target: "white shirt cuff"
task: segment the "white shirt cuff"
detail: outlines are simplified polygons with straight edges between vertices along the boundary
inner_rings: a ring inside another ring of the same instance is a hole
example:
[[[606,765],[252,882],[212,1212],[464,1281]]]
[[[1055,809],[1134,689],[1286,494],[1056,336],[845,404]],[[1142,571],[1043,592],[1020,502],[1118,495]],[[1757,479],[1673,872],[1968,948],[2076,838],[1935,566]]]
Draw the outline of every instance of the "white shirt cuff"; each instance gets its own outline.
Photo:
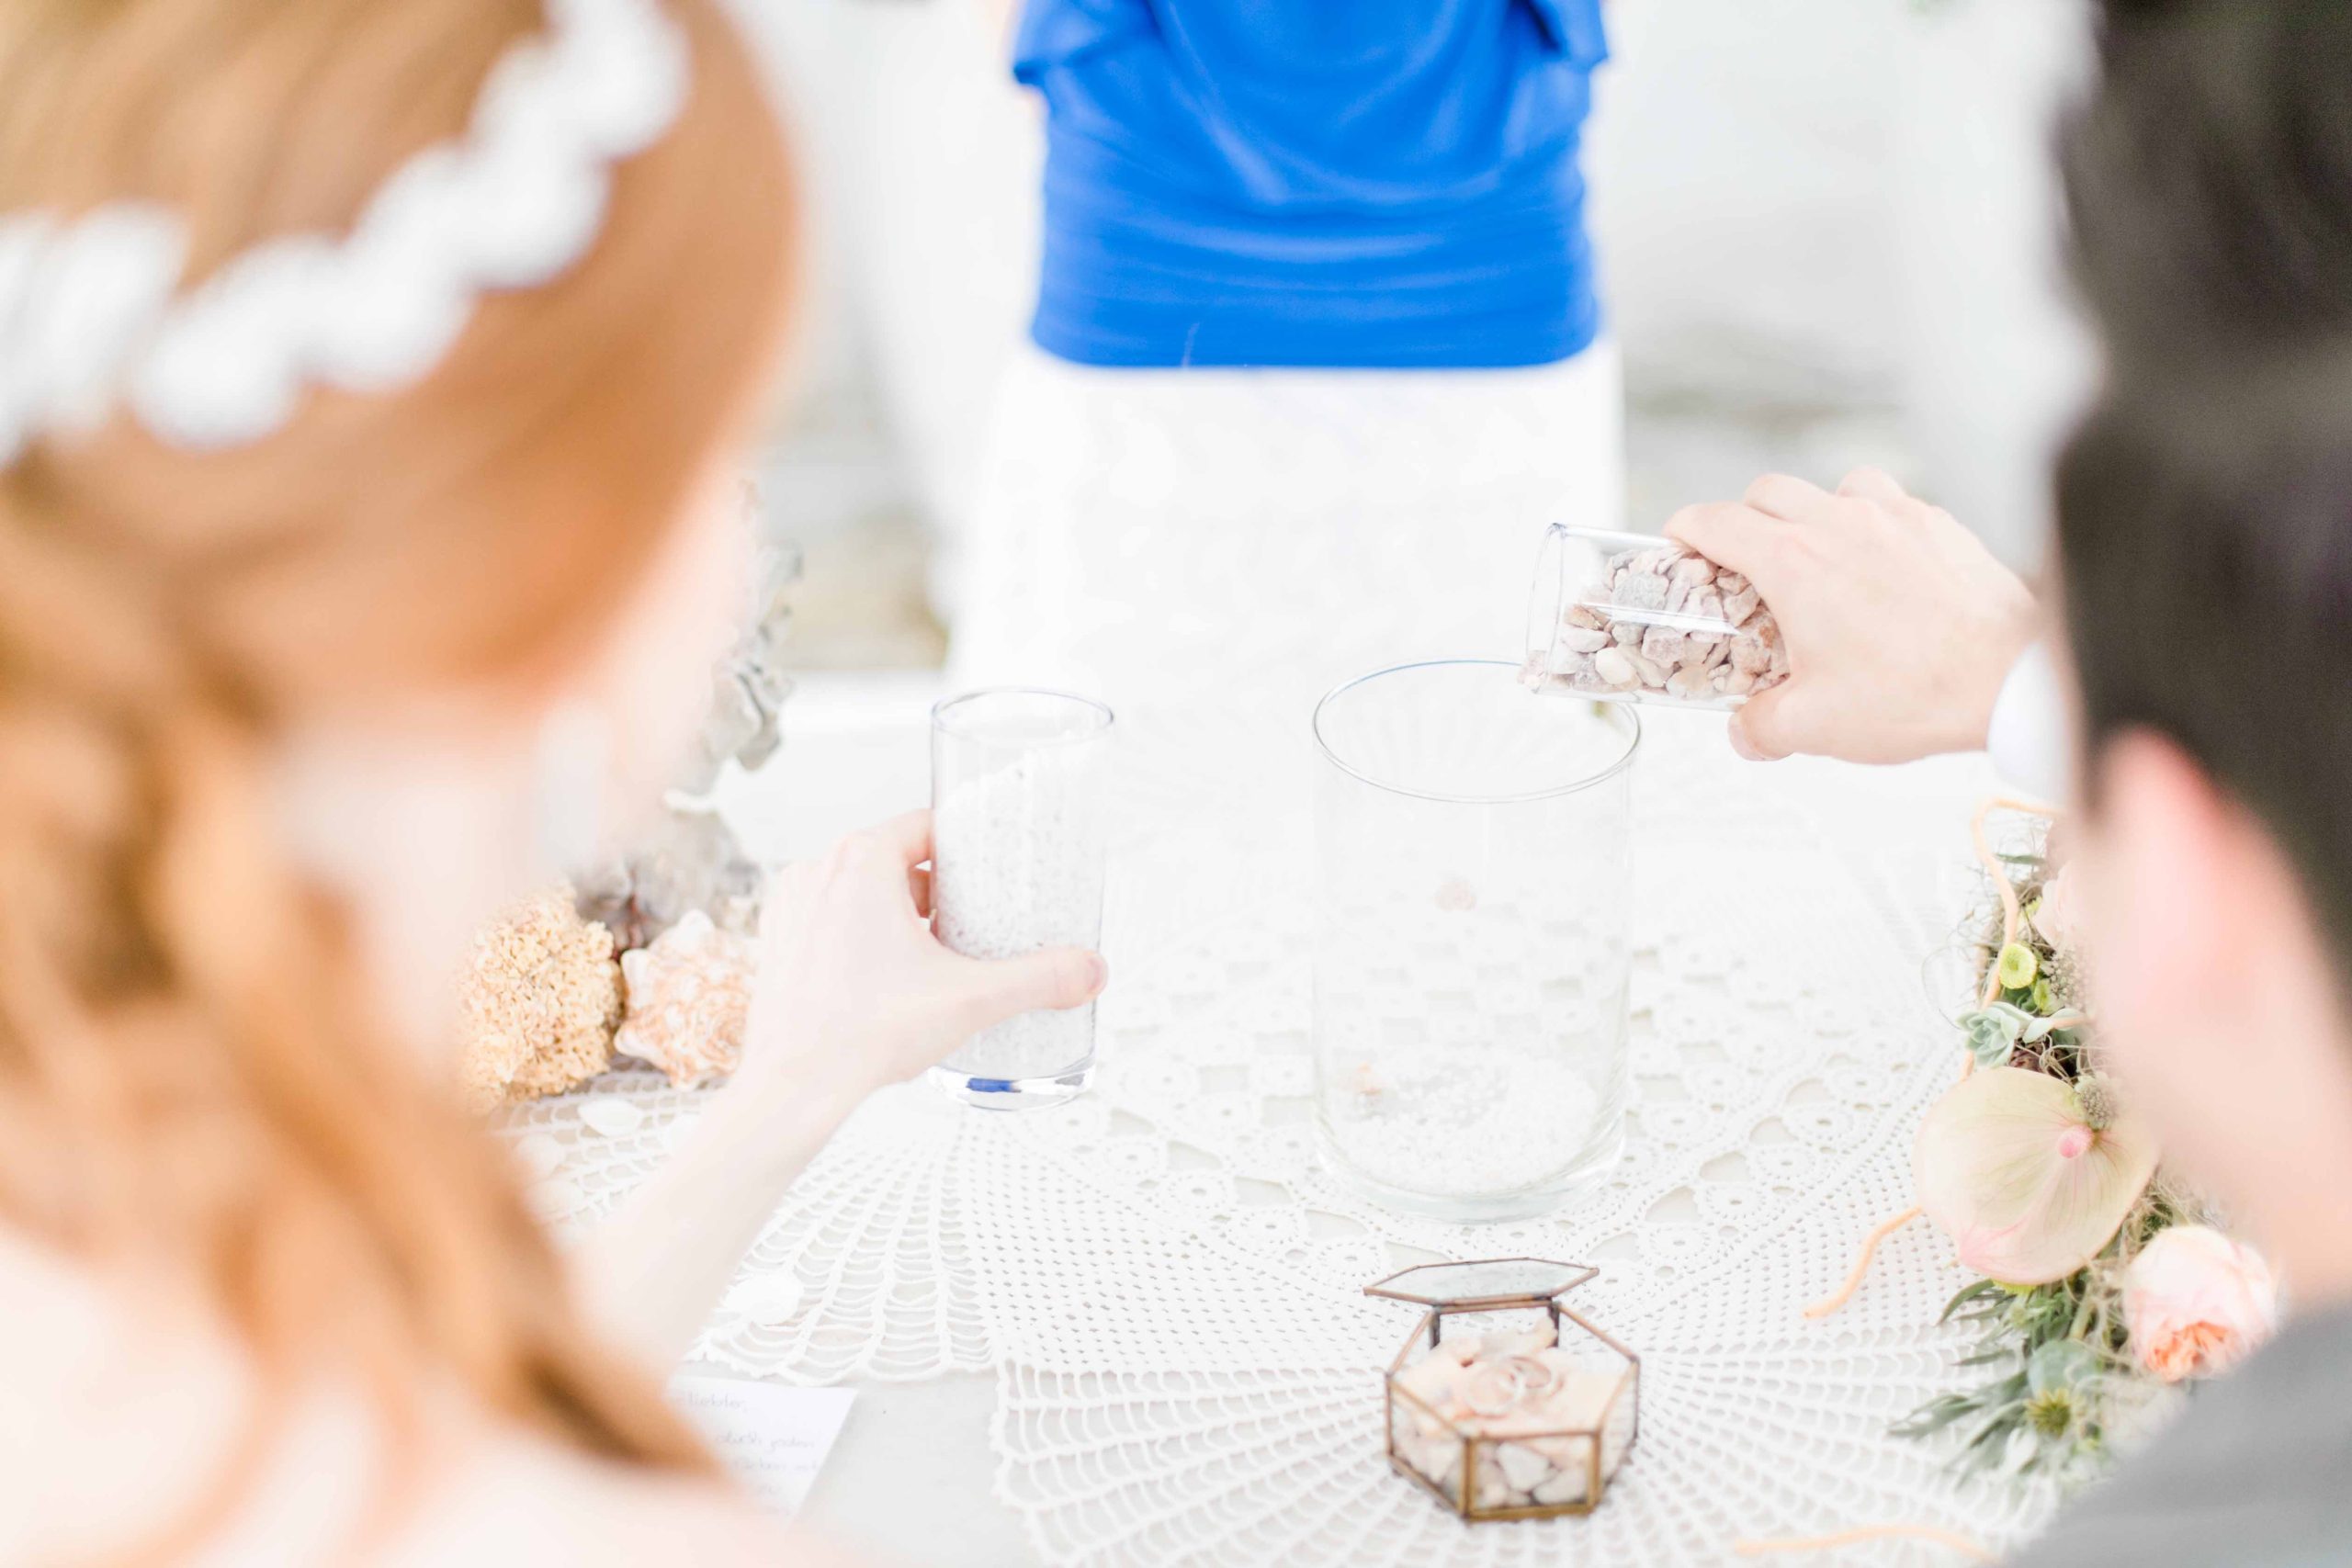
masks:
[[[2062,805],[2070,798],[2073,749],[2068,732],[2066,710],[2056,670],[2046,647],[2037,640],[2019,656],[2001,685],[1988,725],[1987,749],[1996,771],[2011,784],[2049,804]]]

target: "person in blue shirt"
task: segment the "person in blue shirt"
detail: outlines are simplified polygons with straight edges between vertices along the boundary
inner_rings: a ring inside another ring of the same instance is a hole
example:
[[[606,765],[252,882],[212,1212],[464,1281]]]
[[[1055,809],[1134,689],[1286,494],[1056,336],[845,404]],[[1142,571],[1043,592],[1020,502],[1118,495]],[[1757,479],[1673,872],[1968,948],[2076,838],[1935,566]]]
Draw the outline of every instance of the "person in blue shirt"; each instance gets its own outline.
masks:
[[[1121,697],[1230,676],[1309,646],[1312,679],[1334,679],[1408,655],[1510,654],[1535,537],[1553,517],[1612,523],[1622,490],[1618,367],[1603,335],[1578,155],[1597,69],[1608,54],[1597,0],[1028,0],[1015,34],[1012,71],[1044,104],[1043,244],[1032,341],[1000,394],[952,662],[962,679],[1069,679]]]
[[[1033,336],[1046,352],[1078,363],[1118,367],[1227,366],[1489,367],[1555,363],[1588,347],[1600,326],[1577,156],[1594,69],[1607,54],[1596,0],[1030,0],[1015,41],[1014,72],[1046,105],[1044,256]]]

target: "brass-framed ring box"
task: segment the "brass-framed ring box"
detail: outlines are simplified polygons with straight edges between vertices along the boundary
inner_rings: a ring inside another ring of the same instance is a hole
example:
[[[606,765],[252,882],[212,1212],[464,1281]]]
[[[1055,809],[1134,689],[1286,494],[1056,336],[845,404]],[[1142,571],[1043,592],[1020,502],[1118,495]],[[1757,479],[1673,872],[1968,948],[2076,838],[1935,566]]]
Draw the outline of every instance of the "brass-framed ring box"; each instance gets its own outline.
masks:
[[[1600,1505],[1638,1432],[1639,1362],[1635,1352],[1560,1302],[1560,1297],[1597,1275],[1588,1265],[1521,1258],[1418,1266],[1364,1287],[1367,1294],[1422,1305],[1422,1320],[1384,1375],[1385,1448],[1391,1465],[1468,1520],[1522,1519],[1588,1513]]]

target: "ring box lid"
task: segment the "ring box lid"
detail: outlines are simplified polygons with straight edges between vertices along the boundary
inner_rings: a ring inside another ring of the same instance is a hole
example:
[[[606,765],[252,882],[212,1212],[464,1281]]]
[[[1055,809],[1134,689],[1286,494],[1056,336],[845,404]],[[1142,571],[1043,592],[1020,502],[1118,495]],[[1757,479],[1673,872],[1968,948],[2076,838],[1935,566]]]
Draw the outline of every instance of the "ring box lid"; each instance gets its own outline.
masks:
[[[1596,1276],[1599,1269],[1581,1264],[1528,1257],[1421,1265],[1409,1268],[1364,1287],[1364,1294],[1442,1309],[1478,1309],[1544,1306]]]

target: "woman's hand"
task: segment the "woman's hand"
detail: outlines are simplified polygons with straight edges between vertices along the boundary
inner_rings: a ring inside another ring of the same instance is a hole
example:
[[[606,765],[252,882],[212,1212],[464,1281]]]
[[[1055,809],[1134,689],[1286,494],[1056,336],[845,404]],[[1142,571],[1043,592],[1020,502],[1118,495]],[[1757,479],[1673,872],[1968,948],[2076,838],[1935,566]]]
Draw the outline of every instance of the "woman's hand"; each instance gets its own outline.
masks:
[[[664,1369],[686,1349],[789,1184],[870,1090],[926,1068],[978,1031],[1024,1010],[1080,1006],[1099,995],[1108,972],[1099,954],[1063,947],[993,963],[964,958],[941,946],[928,927],[930,814],[918,811],[847,837],[822,860],[788,866],[768,889],[760,932],[761,967],[739,1071],[701,1116],[693,1135],[581,1250],[581,1282],[587,1303],[609,1334]]]
[[[759,1093],[772,1084],[797,1093],[813,1082],[843,1083],[861,1090],[904,1079],[938,1061],[975,1032],[1023,1011],[1081,1006],[1101,993],[1108,970],[1100,954],[1078,948],[1050,948],[1015,958],[989,962],[960,956],[938,942],[928,924],[931,818],[919,810],[850,835],[821,860],[787,865],[771,886],[762,911],[760,972],[735,1092]]]
[[[1864,468],[1846,476],[1835,495],[1786,475],[1766,475],[1749,487],[1743,502],[1687,507],[1668,523],[1667,535],[1750,579],[1779,622],[1790,652],[1790,679],[1751,698],[1730,720],[1734,749],[1757,761],[1804,752],[1864,762],[1892,762],[1981,747],[2004,679],[2038,628],[2035,602],[2025,585],[1948,513],[1911,496],[1883,471]]]

